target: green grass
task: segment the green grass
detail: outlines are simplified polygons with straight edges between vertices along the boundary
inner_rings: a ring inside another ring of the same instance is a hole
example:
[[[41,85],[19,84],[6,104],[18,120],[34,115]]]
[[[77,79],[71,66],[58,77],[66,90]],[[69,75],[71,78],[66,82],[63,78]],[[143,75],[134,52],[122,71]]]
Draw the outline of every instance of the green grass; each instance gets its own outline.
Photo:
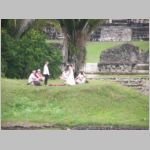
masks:
[[[110,48],[121,45],[121,44],[125,43],[129,43],[134,45],[138,47],[144,51],[150,50],[149,49],[149,42],[147,41],[132,41],[130,42],[87,42],[86,47],[87,51],[86,62],[89,63],[98,63],[100,59],[100,56],[101,52],[109,48]],[[63,42],[63,40],[46,40],[47,43],[58,43],[62,44]]]
[[[136,46],[137,46],[144,51],[147,51],[149,48],[149,42],[147,41],[132,41],[130,42],[88,42],[86,46],[87,52],[86,62],[89,63],[98,63],[100,59],[100,56],[101,52],[109,48],[111,48],[115,46],[118,46],[124,43],[130,43]]]
[[[41,123],[58,124],[63,126],[67,126],[94,125],[114,125],[127,126],[148,127],[149,110],[148,105],[148,96],[145,96],[133,89],[122,86],[119,84],[109,81],[98,81],[91,80],[88,84],[72,86],[54,87],[35,87],[26,85],[26,81],[22,80],[2,79],[2,103],[1,101],[2,108],[2,112],[1,116],[2,118],[2,123],[9,122],[18,122]],[[60,83],[60,80],[50,80],[49,83]]]

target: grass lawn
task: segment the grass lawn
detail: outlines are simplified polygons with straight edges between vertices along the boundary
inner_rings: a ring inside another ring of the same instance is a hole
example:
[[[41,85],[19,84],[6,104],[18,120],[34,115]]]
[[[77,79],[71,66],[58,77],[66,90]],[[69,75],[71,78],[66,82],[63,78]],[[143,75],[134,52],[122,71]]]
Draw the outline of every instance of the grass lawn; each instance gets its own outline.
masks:
[[[139,47],[141,49],[145,51],[147,51],[149,48],[149,42],[147,41],[132,41],[130,42],[88,42],[86,46],[87,52],[86,62],[89,63],[95,63],[99,62],[100,58],[100,56],[101,52],[109,48],[113,48],[112,47],[120,45],[124,43],[130,43],[134,45]]]
[[[71,127],[76,126],[99,125],[97,126],[105,125],[112,126],[110,125],[129,126],[144,127],[148,128],[149,118],[149,109],[148,96],[145,96],[133,89],[125,87],[119,84],[110,81],[94,80],[90,81],[88,84],[72,86],[54,87],[45,87],[43,86],[39,87],[35,87],[26,85],[26,80],[1,79],[2,95],[2,99],[1,103],[2,109],[1,117],[2,121],[2,124],[8,122],[18,122],[41,123],[48,123],[54,125],[66,126]],[[49,83],[60,83],[63,81],[57,80],[50,80]]]
[[[118,46],[124,43],[130,43],[136,46],[137,46],[144,51],[150,50],[149,49],[149,42],[147,41],[133,41],[129,42],[87,42],[86,47],[87,51],[86,62],[89,63],[98,63],[99,61],[101,52],[109,48],[111,48],[115,46]],[[47,43],[61,43],[62,45],[63,41],[61,40],[46,40]]]

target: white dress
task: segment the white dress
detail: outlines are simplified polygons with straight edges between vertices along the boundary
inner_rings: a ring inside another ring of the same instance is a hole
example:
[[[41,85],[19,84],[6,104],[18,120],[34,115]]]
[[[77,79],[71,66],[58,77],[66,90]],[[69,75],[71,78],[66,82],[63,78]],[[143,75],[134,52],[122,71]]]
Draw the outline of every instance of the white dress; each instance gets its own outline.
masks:
[[[61,76],[61,79],[65,81],[67,80],[69,73],[69,71],[64,71]]]
[[[73,70],[70,66],[69,71],[69,73],[67,79],[66,80],[66,84],[69,85],[75,85],[75,82]]]

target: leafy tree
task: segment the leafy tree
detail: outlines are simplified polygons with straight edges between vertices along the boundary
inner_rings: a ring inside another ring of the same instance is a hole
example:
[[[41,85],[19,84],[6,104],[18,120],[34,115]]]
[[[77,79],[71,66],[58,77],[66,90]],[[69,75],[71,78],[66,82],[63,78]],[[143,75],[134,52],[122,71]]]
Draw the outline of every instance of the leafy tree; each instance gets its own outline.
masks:
[[[23,37],[18,39],[14,38],[8,34],[7,30],[3,29],[2,30],[2,75],[11,78],[26,78],[30,74],[33,69],[38,69],[39,67],[42,71],[45,61],[48,60],[50,63],[51,78],[52,77],[54,78],[61,74],[60,73],[60,66],[62,58],[61,57],[61,52],[59,48],[59,47],[54,44],[46,44],[45,39],[45,37],[41,32],[34,29],[29,30]]]
[[[84,65],[86,57],[86,50],[85,46],[87,39],[94,28],[98,25],[100,25],[106,21],[102,19],[101,20],[99,19],[59,19],[57,20],[51,20],[55,25],[59,26],[58,23],[58,21],[60,25],[65,36],[63,50],[63,55],[64,63],[68,63],[67,62],[75,64],[75,72],[77,75],[79,71]],[[33,20],[30,19],[26,20],[22,20],[21,19],[20,24],[18,20],[19,27],[20,25],[17,35],[17,37],[21,37],[27,30],[33,27],[37,27],[37,28],[41,27],[46,24],[47,20]]]
[[[65,36],[64,42],[65,48],[64,47],[66,59],[64,60],[67,62],[75,64],[75,73],[78,74],[79,70],[84,67],[86,56],[86,50],[85,45],[88,38],[93,29],[94,29],[99,25],[105,22],[105,20],[91,19],[60,19],[59,21]]]

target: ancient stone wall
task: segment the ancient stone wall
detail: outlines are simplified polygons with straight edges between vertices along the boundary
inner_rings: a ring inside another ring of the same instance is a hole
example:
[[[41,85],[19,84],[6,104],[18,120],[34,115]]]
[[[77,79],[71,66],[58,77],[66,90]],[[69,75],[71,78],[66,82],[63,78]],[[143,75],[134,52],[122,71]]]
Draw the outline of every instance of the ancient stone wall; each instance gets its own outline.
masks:
[[[129,19],[121,19],[114,20],[114,19],[109,22],[108,22],[102,26],[98,26],[95,31],[91,33],[90,40],[93,41],[123,41],[140,40],[144,40],[148,41],[149,39],[149,21],[148,19],[144,20],[139,19],[135,20]]]
[[[106,27],[102,27],[101,30],[100,41],[131,41],[132,33],[132,32],[131,28],[124,26],[104,26]]]
[[[100,59],[100,63],[98,64],[99,72],[102,73],[115,73],[122,74],[143,73],[148,73],[149,71],[149,52],[144,53],[144,52],[139,49],[139,48],[134,46],[130,44],[123,44],[123,45],[109,49],[108,49],[101,54]]]

